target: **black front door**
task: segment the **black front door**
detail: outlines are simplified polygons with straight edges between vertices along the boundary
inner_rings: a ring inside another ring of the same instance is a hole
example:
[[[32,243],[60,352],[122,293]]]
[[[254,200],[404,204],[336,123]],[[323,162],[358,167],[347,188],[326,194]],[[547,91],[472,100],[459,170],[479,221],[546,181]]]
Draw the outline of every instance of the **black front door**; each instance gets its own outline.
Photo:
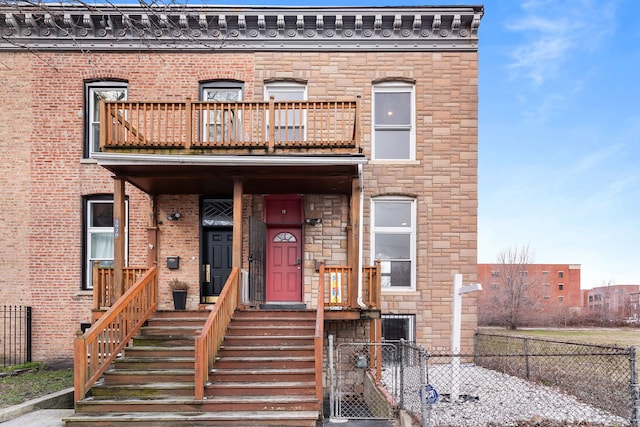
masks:
[[[232,239],[233,233],[231,228],[203,229],[204,236],[203,243],[203,256],[202,258],[203,264],[201,294],[201,303],[212,303],[216,301],[232,269]]]

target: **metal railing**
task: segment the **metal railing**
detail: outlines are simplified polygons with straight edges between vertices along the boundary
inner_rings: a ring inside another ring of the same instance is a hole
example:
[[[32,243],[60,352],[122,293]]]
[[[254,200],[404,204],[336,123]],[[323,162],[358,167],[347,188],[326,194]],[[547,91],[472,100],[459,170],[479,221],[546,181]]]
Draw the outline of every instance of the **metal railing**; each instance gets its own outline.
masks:
[[[28,306],[20,306],[4,305],[2,308],[2,329],[0,335],[2,367],[18,365],[28,363],[32,361],[32,308]]]

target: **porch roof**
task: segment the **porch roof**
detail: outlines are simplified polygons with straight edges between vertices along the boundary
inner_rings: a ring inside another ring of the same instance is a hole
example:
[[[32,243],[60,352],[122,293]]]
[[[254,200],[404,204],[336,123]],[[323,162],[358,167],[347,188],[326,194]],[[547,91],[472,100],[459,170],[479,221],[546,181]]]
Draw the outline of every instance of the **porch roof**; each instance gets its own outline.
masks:
[[[232,194],[234,177],[242,177],[244,193],[255,194],[300,193],[322,194],[327,193],[350,194],[352,189],[352,178],[358,175],[358,166],[367,163],[365,155],[359,154],[321,156],[317,155],[238,155],[230,156],[139,154],[105,153],[96,153],[92,156],[100,165],[148,194],[192,194],[225,195]]]

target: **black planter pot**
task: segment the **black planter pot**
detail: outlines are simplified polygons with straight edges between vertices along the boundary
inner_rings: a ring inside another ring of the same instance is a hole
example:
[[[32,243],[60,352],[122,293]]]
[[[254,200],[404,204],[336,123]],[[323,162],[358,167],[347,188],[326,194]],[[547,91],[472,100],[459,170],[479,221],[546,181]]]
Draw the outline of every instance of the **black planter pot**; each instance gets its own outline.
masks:
[[[173,290],[172,292],[173,296],[174,308],[176,310],[186,310],[187,291],[183,290]]]

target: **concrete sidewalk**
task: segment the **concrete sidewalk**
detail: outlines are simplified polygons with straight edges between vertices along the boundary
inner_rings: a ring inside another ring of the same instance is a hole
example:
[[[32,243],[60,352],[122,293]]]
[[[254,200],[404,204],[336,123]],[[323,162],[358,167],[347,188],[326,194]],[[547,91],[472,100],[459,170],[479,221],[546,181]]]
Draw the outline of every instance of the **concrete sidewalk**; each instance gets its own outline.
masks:
[[[73,388],[69,388],[16,405],[6,408],[0,409],[0,424],[4,427],[58,427],[64,425],[61,419],[69,414],[73,413]]]

